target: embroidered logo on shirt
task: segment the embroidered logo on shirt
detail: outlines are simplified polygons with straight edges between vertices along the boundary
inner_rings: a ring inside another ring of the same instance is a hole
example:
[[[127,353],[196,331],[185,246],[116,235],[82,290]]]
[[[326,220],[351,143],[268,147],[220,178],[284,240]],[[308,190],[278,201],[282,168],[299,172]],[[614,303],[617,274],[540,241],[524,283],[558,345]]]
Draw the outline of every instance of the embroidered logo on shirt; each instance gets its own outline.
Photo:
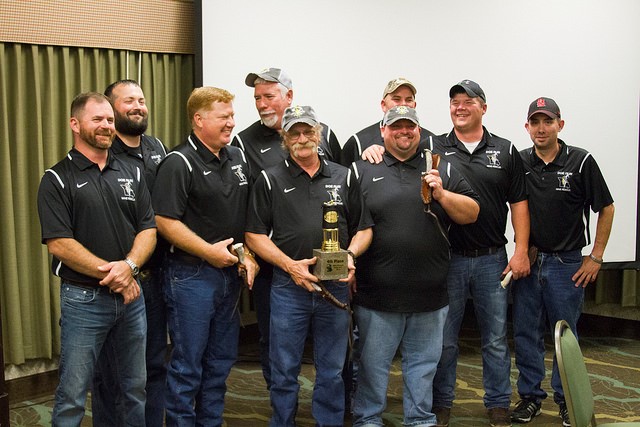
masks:
[[[263,154],[272,149],[271,148],[271,147],[263,149],[262,149],[259,151]]]
[[[444,154],[447,156],[448,156],[452,155],[457,153],[455,152],[446,152],[446,150]]]
[[[232,169],[239,180],[239,184],[240,186],[249,184],[246,176],[243,170],[242,165],[235,165],[230,168]]]
[[[324,186],[330,196],[330,202],[338,203],[342,203],[342,199],[340,194],[338,193],[342,186],[339,184],[328,184]]]
[[[76,184],[78,189],[83,187],[84,186],[88,184],[88,182],[85,182],[81,184],[79,183]]]
[[[285,194],[290,192],[294,190],[295,190],[296,187],[293,187],[289,188],[285,188],[284,191]]]
[[[384,179],[384,176],[380,177],[375,177],[371,180],[374,182],[380,181],[380,180]]]
[[[569,179],[573,174],[570,172],[566,172],[558,171],[558,188],[555,189],[558,191],[563,191],[570,192],[571,190],[571,186],[569,180]]]
[[[122,200],[135,201],[135,194],[133,190],[133,179],[127,178],[119,178],[118,181],[120,185],[124,192],[124,196],[120,198]]]
[[[155,154],[150,156],[151,160],[157,165],[161,162],[162,158],[162,155],[158,154]]]
[[[210,175],[209,174],[213,171],[205,171],[203,172],[204,176]]]
[[[487,150],[486,154],[488,161],[487,167],[490,168],[494,168],[499,169],[501,168],[501,164],[499,159],[498,156],[501,152],[498,150]]]

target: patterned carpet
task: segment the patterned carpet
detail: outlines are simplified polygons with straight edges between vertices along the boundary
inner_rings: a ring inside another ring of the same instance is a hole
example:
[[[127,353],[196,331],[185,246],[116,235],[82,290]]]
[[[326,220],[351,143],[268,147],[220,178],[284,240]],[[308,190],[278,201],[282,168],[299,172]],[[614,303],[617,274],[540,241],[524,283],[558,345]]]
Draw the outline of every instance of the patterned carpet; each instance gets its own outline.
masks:
[[[638,338],[638,322],[631,325],[632,330],[625,333],[616,328],[616,335],[626,336],[631,338],[615,338],[604,336],[599,327],[586,327],[581,323],[581,345],[591,378],[598,421],[605,422],[640,421],[640,342]],[[270,415],[269,398],[256,357],[256,345],[248,344],[241,348],[241,359],[232,370],[228,383],[228,390],[224,417],[226,426],[235,427],[266,426]],[[482,402],[481,363],[479,352],[479,339],[474,329],[463,329],[461,344],[461,355],[459,363],[456,398],[452,412],[451,426],[478,426],[489,425]],[[35,401],[26,401],[11,405],[11,423],[13,427],[50,425],[52,396]],[[386,426],[402,426],[402,378],[398,359],[393,366],[388,394],[388,406],[384,417]],[[303,367],[300,378],[301,388],[299,410],[297,420],[298,426],[305,427],[315,425],[310,413],[310,403],[314,374],[312,365],[307,363]],[[543,403],[542,414],[531,422],[528,426],[556,426],[561,425],[556,406],[550,397]],[[547,368],[550,373],[553,346],[550,340],[547,344],[548,353]],[[512,365],[512,383],[514,388],[518,370]],[[89,409],[82,426],[91,426]],[[551,390],[548,378],[543,385],[547,391]],[[614,329],[605,328],[604,334],[610,335]],[[515,403],[518,399],[515,392],[511,401]],[[351,426],[350,422],[346,421],[344,426]]]

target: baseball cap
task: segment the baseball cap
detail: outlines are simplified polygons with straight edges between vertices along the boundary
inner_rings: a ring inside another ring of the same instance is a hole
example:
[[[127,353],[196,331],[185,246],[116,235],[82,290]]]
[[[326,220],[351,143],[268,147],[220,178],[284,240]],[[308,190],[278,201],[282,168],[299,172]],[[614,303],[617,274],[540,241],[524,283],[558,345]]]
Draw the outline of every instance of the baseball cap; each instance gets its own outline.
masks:
[[[270,82],[275,82],[279,83],[283,85],[288,89],[292,89],[292,81],[290,77],[282,70],[278,68],[267,68],[255,73],[250,73],[246,76],[245,80],[245,84],[250,87],[255,87],[255,79],[260,78]]]
[[[309,106],[295,106],[293,107],[288,107],[285,111],[283,115],[282,122],[282,128],[285,132],[290,130],[293,125],[297,123],[305,123],[311,126],[315,126],[319,124],[316,114],[313,108]]]
[[[453,98],[456,93],[462,93],[461,90],[465,92],[468,96],[472,98],[479,97],[486,103],[486,97],[484,92],[480,86],[476,82],[469,80],[462,80],[462,81],[451,87],[449,94],[450,98]]]
[[[417,91],[414,85],[410,81],[403,77],[400,77],[393,80],[389,81],[383,92],[383,99],[387,95],[393,92],[399,88],[399,87],[404,85],[408,87],[412,92],[415,97]]]
[[[544,97],[540,97],[532,102],[529,107],[527,118],[528,121],[534,114],[538,113],[542,113],[553,119],[560,119],[561,115],[560,110],[557,104],[553,99]]]
[[[419,125],[419,121],[417,115],[416,110],[413,108],[405,106],[397,106],[388,110],[385,114],[383,121],[383,126],[389,125],[399,120],[405,119],[411,121],[417,125]]]

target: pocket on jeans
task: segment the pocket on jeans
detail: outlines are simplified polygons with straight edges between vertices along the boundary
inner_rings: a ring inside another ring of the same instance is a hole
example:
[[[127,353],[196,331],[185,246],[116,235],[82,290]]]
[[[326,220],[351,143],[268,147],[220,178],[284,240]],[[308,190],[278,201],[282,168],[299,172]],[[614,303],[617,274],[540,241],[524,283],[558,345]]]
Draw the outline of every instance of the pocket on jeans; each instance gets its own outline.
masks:
[[[556,257],[561,264],[568,265],[581,264],[583,259],[580,251],[572,251],[568,252],[556,254]]]
[[[196,264],[185,264],[174,266],[170,269],[170,280],[172,284],[179,284],[197,278],[200,274],[202,263]]]
[[[84,287],[72,285],[64,282],[61,285],[61,297],[62,301],[66,302],[75,303],[89,303],[95,301],[98,289],[94,289],[90,287]]]

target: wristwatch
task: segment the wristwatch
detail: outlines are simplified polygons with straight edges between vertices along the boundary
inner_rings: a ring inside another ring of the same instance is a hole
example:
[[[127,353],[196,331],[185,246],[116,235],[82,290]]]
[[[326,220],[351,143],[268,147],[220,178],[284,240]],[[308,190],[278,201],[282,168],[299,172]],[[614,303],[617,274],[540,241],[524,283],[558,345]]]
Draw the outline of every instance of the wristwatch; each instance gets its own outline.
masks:
[[[136,263],[129,258],[125,258],[125,260],[124,260],[131,269],[132,273],[133,278],[137,277],[140,271],[139,268]]]

